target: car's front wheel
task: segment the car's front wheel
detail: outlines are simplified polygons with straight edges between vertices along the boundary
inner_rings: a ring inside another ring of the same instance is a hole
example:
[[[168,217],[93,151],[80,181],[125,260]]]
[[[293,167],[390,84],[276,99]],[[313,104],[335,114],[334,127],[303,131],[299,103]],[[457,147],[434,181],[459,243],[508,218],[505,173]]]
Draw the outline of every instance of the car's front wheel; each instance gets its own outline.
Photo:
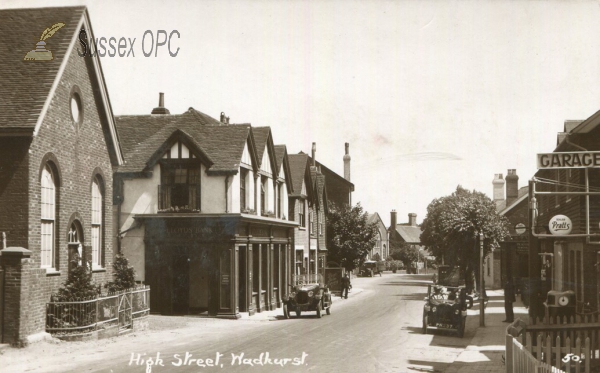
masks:
[[[296,316],[299,317],[301,316],[301,310],[300,309],[296,309]]]
[[[322,309],[321,302],[319,301],[316,308],[317,317],[320,318],[322,317]]]

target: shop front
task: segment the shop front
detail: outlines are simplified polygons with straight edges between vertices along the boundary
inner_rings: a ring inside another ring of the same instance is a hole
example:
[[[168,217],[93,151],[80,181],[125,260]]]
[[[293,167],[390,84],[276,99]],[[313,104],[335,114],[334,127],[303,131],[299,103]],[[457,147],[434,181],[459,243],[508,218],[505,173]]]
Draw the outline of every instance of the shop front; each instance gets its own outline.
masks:
[[[190,314],[216,316],[227,318],[239,318],[242,311],[251,314],[281,307],[289,282],[293,257],[291,253],[293,230],[297,223],[243,214],[200,215],[196,214],[155,214],[151,215],[139,215],[135,218],[144,223],[145,269],[145,283],[151,286],[151,312],[163,314]]]

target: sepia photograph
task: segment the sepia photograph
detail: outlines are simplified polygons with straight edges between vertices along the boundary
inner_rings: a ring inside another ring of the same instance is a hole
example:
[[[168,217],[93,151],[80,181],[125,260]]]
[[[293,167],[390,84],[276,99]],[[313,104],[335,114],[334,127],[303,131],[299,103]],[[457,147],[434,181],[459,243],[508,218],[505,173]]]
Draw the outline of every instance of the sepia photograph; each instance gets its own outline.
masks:
[[[132,0],[0,0],[0,369],[1,373],[42,372],[168,373],[191,372],[534,373],[600,373],[600,0],[222,0]]]

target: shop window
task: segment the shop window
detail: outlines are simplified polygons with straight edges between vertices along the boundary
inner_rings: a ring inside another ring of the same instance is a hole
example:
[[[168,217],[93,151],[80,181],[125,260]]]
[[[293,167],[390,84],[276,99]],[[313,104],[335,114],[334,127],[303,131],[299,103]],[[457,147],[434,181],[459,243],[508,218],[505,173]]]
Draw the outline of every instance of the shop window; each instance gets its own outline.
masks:
[[[56,194],[57,190],[55,181],[55,177],[52,170],[47,164],[42,171],[41,180],[41,268],[55,268],[55,220],[57,207],[56,204]]]
[[[161,184],[159,187],[159,212],[200,212],[201,205],[200,164],[190,160],[174,160],[161,163]]]

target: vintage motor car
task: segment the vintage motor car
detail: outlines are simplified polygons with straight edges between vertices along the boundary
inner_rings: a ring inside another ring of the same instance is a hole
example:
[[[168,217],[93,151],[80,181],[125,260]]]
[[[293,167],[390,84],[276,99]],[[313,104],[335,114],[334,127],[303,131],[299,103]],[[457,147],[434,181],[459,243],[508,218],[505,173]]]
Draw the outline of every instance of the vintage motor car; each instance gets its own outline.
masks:
[[[378,274],[382,277],[383,268],[385,267],[385,263],[381,262],[381,264],[375,261],[365,261],[361,267],[360,267],[358,275],[362,277],[372,277],[376,274]]]
[[[295,312],[296,316],[300,317],[303,311],[316,311],[317,318],[321,318],[324,310],[330,316],[332,302],[331,291],[324,283],[321,275],[303,275],[293,276],[291,290],[287,298],[284,302],[283,309],[284,317],[289,320],[291,312]]]
[[[472,307],[472,302],[467,295],[465,287],[461,286],[457,287],[444,286],[440,285],[428,285],[428,295],[425,299],[426,302],[423,311],[423,333],[427,334],[429,330],[442,330],[455,332],[458,337],[463,338],[467,315],[467,308]]]

